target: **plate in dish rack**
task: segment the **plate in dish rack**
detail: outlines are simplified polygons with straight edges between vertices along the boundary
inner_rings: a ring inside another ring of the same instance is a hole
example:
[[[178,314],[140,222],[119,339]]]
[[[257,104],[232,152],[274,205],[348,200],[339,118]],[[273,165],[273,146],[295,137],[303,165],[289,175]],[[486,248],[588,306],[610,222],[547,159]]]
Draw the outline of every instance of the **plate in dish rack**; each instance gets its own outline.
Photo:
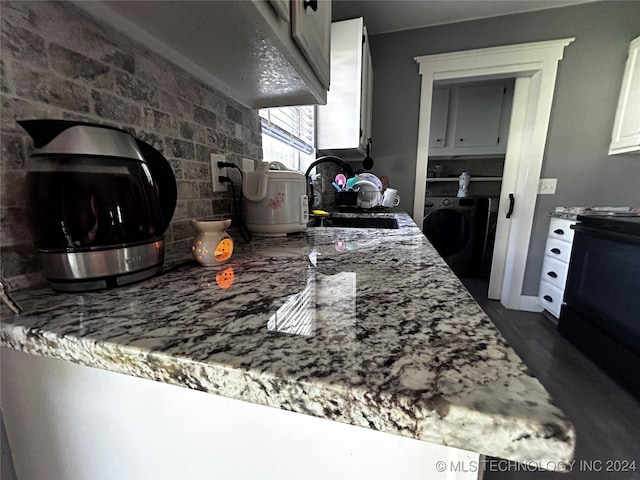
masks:
[[[363,208],[372,208],[380,205],[382,196],[380,187],[371,182],[364,180],[359,180],[353,185],[353,190],[358,192],[357,202],[357,206]]]
[[[363,180],[373,183],[377,188],[379,191],[383,191],[383,186],[382,182],[376,175],[369,173],[362,173],[357,175],[357,177],[358,181]]]

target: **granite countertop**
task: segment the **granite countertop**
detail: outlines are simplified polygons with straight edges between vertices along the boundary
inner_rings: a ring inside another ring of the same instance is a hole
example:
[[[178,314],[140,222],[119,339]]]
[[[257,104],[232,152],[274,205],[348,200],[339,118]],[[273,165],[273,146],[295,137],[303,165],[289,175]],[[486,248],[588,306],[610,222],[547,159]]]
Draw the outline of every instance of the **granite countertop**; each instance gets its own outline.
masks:
[[[308,228],[306,232],[274,239],[256,238],[249,244],[238,243],[229,264],[215,268],[203,268],[194,262],[168,269],[164,274],[135,285],[94,293],[59,293],[47,288],[14,293],[24,312],[15,316],[3,305],[0,344],[8,348],[198,390],[340,422],[522,462],[571,460],[576,442],[573,427],[504,339],[407,214],[395,214],[401,229]]]

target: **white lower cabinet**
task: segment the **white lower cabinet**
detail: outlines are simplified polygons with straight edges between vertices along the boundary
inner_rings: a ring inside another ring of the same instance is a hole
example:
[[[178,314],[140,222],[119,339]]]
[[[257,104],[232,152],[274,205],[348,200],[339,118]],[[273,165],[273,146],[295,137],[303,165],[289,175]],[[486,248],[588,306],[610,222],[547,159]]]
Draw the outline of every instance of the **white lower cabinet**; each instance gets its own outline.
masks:
[[[574,232],[571,228],[577,221],[558,218],[552,218],[550,222],[540,283],[538,298],[544,309],[551,313],[554,317],[559,318],[561,308],[563,301],[564,291],[566,282]]]

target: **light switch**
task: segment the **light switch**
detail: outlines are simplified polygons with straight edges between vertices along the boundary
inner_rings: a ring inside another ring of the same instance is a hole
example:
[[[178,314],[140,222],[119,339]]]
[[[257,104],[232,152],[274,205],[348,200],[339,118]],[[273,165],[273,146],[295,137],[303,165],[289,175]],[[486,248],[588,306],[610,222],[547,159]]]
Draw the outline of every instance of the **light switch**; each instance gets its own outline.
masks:
[[[547,178],[545,179],[540,179],[539,181],[538,194],[555,194],[557,182],[557,178]]]

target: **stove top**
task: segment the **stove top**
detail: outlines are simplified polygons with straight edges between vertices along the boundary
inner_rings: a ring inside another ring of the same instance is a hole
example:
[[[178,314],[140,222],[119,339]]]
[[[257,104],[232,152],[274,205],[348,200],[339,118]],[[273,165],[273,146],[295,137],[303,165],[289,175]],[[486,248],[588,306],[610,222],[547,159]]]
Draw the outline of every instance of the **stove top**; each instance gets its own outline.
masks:
[[[615,232],[627,233],[635,235],[640,235],[640,212],[636,212],[634,216],[628,212],[626,213],[616,213],[596,214],[592,213],[585,215],[578,215],[577,220],[586,226],[593,226],[593,228],[599,228],[606,231]]]

